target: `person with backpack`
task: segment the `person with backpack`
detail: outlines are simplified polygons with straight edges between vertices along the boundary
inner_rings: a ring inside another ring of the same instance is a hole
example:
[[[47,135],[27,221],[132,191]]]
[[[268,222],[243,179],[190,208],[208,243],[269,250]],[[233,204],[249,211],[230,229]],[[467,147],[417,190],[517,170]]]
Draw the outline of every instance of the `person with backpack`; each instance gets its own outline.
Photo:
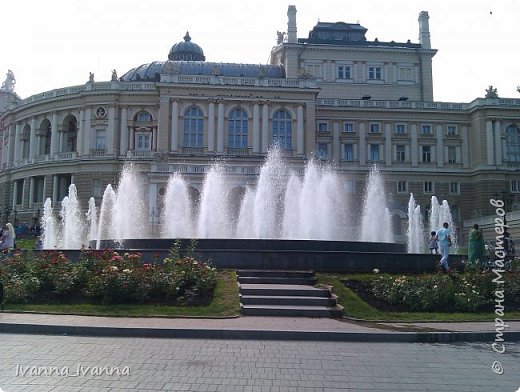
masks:
[[[439,229],[437,233],[437,237],[439,244],[439,249],[442,256],[440,261],[440,265],[448,272],[450,271],[448,263],[449,248],[452,244],[450,230],[448,229],[449,225],[446,221],[443,224],[443,228]]]

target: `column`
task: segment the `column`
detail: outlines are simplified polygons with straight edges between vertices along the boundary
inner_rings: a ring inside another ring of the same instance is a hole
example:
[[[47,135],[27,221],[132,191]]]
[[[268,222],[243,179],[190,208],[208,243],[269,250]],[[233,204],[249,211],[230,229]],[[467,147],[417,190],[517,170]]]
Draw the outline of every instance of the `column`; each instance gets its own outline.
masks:
[[[493,165],[495,161],[494,152],[494,144],[493,125],[492,120],[487,120],[486,123],[486,142],[487,160],[487,164],[489,165]]]
[[[115,136],[116,132],[115,119],[115,114],[116,108],[112,106],[111,105],[108,109],[108,123],[107,138],[106,153],[109,155],[114,155],[115,153]]]
[[[153,151],[158,151],[158,144],[157,146],[158,140],[158,131],[156,127],[153,127],[152,130],[152,145],[151,147]],[[167,148],[166,151],[168,150]]]
[[[169,141],[169,137],[168,126],[170,105],[169,102],[169,97],[160,96],[159,108],[158,125],[157,145],[166,147],[166,152],[168,149]]]
[[[208,108],[208,152],[214,152],[215,150],[215,105],[213,100],[212,99],[209,103]]]
[[[411,139],[411,159],[412,167],[417,167],[418,165],[418,144],[417,125],[412,123],[410,131]]]
[[[148,208],[149,214],[149,218],[148,216],[149,223],[152,223],[152,219],[154,220],[154,224],[158,223],[159,222],[155,222],[155,218],[152,214],[156,215],[158,211],[157,200],[158,188],[158,184],[156,183],[150,183],[149,186],[149,204]]]
[[[359,162],[360,166],[364,166],[366,163],[366,155],[367,151],[366,136],[365,122],[360,122],[359,125]]]
[[[224,104],[221,100],[218,104],[217,123],[217,153],[223,153],[224,151]]]
[[[53,159],[54,155],[58,152],[59,148],[59,142],[58,121],[58,116],[57,112],[53,112],[52,114],[51,125],[51,139],[50,154]],[[81,122],[81,117],[80,120]]]
[[[57,201],[58,197],[58,175],[53,175],[52,178],[53,183],[52,186],[52,202],[53,206]]]
[[[269,137],[269,108],[267,100],[263,105],[262,112],[262,148],[261,152],[266,153],[268,149]]]
[[[122,107],[121,109],[121,113],[120,136],[120,150],[119,154],[122,156],[126,156],[128,149],[129,145],[128,141],[129,143],[128,137],[129,139],[128,130],[128,108],[126,107]]]
[[[13,193],[12,206],[11,206],[13,210],[16,209],[16,203],[18,194],[18,190],[17,181],[13,181]]]
[[[176,151],[178,150],[179,132],[179,104],[178,100],[173,100],[171,109],[172,113],[171,134],[171,146],[170,151]]]
[[[32,207],[34,200],[34,184],[35,180],[34,177],[30,177],[29,188],[29,208],[33,208]]]
[[[92,136],[91,119],[92,115],[90,106],[85,109],[85,114],[84,142],[84,150],[82,150],[86,153],[90,153],[91,146],[93,146]]]
[[[15,125],[15,130],[14,151],[14,159],[15,163],[21,159],[21,150],[22,144],[20,139],[21,137],[21,126],[19,122],[18,121]]]
[[[468,127],[467,125],[463,125],[461,129],[462,147],[462,163],[464,168],[468,168],[469,166],[469,152],[468,131]]]
[[[15,139],[16,141],[15,128],[12,122],[9,128],[9,147],[8,160],[7,160],[11,167],[14,160],[15,148]]]
[[[298,105],[297,110],[297,131],[296,135],[297,143],[297,155],[299,156],[303,156],[304,154],[304,120],[303,115],[304,117],[303,105]]]
[[[503,158],[502,145],[501,123],[501,121],[499,120],[495,120],[494,125],[495,147],[495,164],[499,166],[502,165]]]
[[[340,131],[340,123],[336,120],[333,124],[333,148],[332,155],[335,162],[339,162],[341,158],[340,143],[339,137]]]
[[[386,122],[385,127],[385,153],[384,151],[385,159],[385,165],[389,167],[393,166],[392,165],[392,131],[391,124]]]
[[[85,128],[84,119],[85,113],[84,109],[80,109],[79,116],[78,134],[77,137],[77,150],[78,156],[85,155],[90,155],[90,151],[84,151]]]
[[[253,106],[253,153],[257,155],[260,151],[260,119],[259,106],[258,102],[255,102]]]
[[[31,127],[30,133],[29,148],[29,159],[32,160],[36,154],[36,119],[37,118],[33,117],[31,119],[31,123],[30,127]]]
[[[436,128],[436,153],[437,167],[443,167],[444,165],[444,161],[443,132],[442,125],[437,125]]]

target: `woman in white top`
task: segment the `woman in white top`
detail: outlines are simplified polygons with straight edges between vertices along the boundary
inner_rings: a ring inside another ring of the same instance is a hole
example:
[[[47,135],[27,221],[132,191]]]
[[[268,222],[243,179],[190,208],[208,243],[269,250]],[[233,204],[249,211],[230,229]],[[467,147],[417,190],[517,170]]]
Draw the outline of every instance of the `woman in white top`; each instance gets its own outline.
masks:
[[[15,232],[13,227],[11,223],[7,223],[0,240],[0,249],[3,250],[8,249],[12,249],[14,248],[15,236]]]

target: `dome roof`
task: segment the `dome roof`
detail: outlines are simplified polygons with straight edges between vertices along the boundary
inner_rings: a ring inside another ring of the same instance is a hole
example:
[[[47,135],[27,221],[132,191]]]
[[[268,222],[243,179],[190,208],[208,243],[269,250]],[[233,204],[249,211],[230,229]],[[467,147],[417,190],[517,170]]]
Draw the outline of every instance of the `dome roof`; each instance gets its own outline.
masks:
[[[269,78],[285,78],[284,68],[280,65],[235,64],[231,63],[221,63],[198,61],[173,61],[157,61],[139,66],[130,70],[119,79],[122,81],[140,81],[144,80],[153,81],[160,81],[160,73],[170,73],[182,75],[200,75],[213,76],[236,77]]]
[[[173,45],[169,53],[168,58],[169,60],[180,61],[205,61],[205,57],[202,48],[198,45],[192,42],[188,31],[184,37],[184,41],[179,42]]]

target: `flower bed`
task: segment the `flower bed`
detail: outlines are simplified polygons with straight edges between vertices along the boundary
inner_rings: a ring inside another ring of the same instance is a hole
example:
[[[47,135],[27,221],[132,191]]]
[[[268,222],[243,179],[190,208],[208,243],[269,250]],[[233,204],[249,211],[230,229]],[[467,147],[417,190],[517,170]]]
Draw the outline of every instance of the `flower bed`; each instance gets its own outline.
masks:
[[[493,309],[494,291],[497,287],[493,280],[497,276],[493,274],[454,274],[449,275],[445,274],[392,276],[386,274],[376,275],[370,280],[358,280],[352,279],[344,281],[345,286],[350,288],[354,291],[364,300],[379,310],[396,311],[437,312],[468,312],[489,311]],[[517,311],[520,307],[520,274],[516,273],[504,274],[504,296],[506,309]]]
[[[86,302],[111,304],[124,303],[155,303],[191,305],[208,303],[216,285],[216,270],[207,264],[198,262],[191,254],[181,257],[177,247],[170,252],[169,257],[152,264],[143,263],[140,253],[128,253],[122,254],[112,251],[95,251],[89,250],[81,252],[79,263],[72,263],[60,251],[48,252],[17,252],[4,260],[0,266],[0,277],[4,283],[4,295],[6,303],[76,303]]]

